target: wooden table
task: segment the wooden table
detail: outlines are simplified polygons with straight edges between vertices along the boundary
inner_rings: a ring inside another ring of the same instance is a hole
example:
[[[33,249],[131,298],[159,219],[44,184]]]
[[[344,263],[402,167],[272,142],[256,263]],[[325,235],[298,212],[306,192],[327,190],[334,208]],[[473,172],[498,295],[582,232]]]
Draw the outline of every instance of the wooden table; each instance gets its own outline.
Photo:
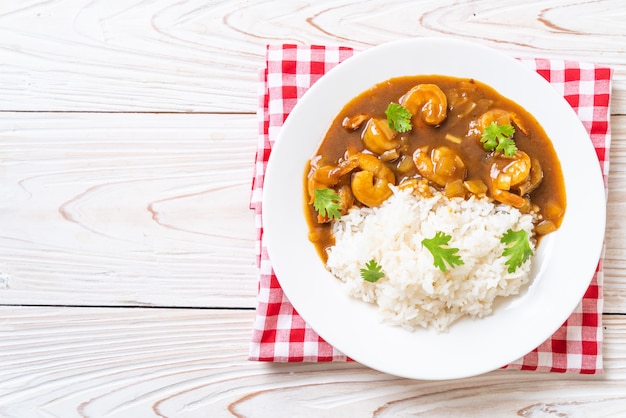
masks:
[[[174,0],[45,1],[0,2],[0,417],[31,417],[356,416],[624,416],[626,412],[626,225],[621,221],[626,208],[626,11],[623,1],[396,1],[240,1]],[[605,375],[588,376],[502,371],[456,381],[431,382],[400,379],[354,364],[266,364],[247,361],[257,288],[254,220],[248,204],[257,134],[257,70],[263,66],[266,43],[337,44],[361,48],[416,35],[466,38],[520,57],[568,58],[611,65],[614,69],[605,284]]]

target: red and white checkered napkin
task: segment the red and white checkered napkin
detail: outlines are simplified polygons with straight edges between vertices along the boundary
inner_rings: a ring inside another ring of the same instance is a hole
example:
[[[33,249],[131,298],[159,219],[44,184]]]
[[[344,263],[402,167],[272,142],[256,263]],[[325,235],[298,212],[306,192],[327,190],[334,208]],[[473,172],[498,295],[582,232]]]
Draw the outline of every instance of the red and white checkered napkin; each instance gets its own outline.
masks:
[[[286,298],[274,274],[263,240],[262,214],[261,200],[265,170],[272,146],[283,123],[296,102],[312,84],[327,71],[356,52],[344,47],[277,45],[267,47],[267,66],[260,74],[259,106],[258,117],[260,132],[252,190],[251,207],[256,215],[259,276],[258,302],[249,357],[252,361],[296,362],[351,361],[347,357],[320,338],[301,318]],[[592,374],[603,373],[602,354],[603,258],[601,258],[590,286],[573,314],[553,336],[527,355],[504,367],[511,369]],[[577,113],[589,133],[602,168],[606,188],[609,165],[608,161],[610,140],[609,113],[612,69],[592,64],[569,61],[541,59],[526,59],[522,61],[549,81],[565,98]]]

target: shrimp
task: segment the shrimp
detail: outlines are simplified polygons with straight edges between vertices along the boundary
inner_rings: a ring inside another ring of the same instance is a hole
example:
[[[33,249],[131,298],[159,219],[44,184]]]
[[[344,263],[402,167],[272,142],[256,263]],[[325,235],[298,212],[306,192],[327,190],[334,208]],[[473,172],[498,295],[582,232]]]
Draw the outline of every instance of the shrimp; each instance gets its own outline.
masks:
[[[308,176],[308,184],[309,204],[313,204],[315,199],[315,190],[327,188],[334,190],[339,197],[339,203],[341,207],[340,213],[344,216],[348,211],[354,204],[354,196],[348,182],[342,179],[344,174],[337,166],[331,165],[325,165],[318,167],[312,166]],[[331,221],[328,217],[318,214],[317,219],[319,223],[327,223]]]
[[[484,113],[477,119],[470,122],[469,127],[468,136],[476,136],[481,137],[485,129],[493,123],[499,126],[510,125],[513,121],[523,134],[528,135],[528,131],[522,123],[521,119],[514,113],[499,109],[492,109]]]
[[[521,195],[528,194],[535,190],[541,183],[543,179],[543,171],[540,163],[537,158],[531,158],[531,166],[529,175],[525,181],[516,187],[519,191]]]
[[[371,207],[380,205],[393,194],[389,185],[395,185],[395,176],[392,170],[374,155],[368,154],[360,153],[352,156],[345,160],[337,166],[337,174],[343,175],[353,172],[350,185],[355,199],[367,206]]]
[[[337,175],[332,172],[337,168],[331,165],[325,165],[318,168],[312,167],[309,173],[307,182],[309,198],[309,204],[313,204],[314,200],[314,191],[318,189],[327,188],[336,185],[340,179]]]
[[[424,177],[440,186],[445,187],[447,184],[456,180],[464,180],[467,174],[467,170],[465,165],[459,154],[450,148],[445,146],[435,147],[429,153],[428,146],[416,149],[413,155],[413,159],[418,172]]]
[[[338,186],[337,194],[340,198],[340,202],[342,209],[341,211],[342,215],[346,214],[349,208],[351,208],[354,204],[354,196],[351,189],[350,185],[346,184]]]
[[[415,115],[420,111],[422,120],[428,125],[435,126],[440,124],[447,118],[447,98],[444,92],[436,84],[419,84],[411,89],[399,99],[399,103],[408,109],[411,114]]]
[[[521,195],[511,192],[511,189],[522,184],[527,181],[531,173],[532,162],[529,156],[524,152],[518,150],[516,154],[512,157],[496,157],[490,168],[491,192],[494,199],[502,203],[508,204],[517,208],[521,208],[527,202]]]
[[[349,210],[354,204],[354,197],[351,188],[349,184],[340,184],[332,188],[339,197],[339,204],[341,208],[339,211],[342,216],[347,214]],[[322,224],[331,222],[331,218],[318,213],[317,218],[318,223]]]
[[[335,166],[331,165],[325,165],[310,171],[308,182],[308,192],[312,203],[315,189],[328,187],[336,189],[342,201],[342,209],[346,211],[353,205],[354,199],[370,207],[379,205],[392,195],[392,191],[388,185],[395,185],[395,176],[392,170],[374,155],[362,153],[351,155]],[[350,183],[350,191],[343,188],[343,178],[352,172]]]
[[[399,139],[395,139],[396,131],[389,127],[387,120],[374,118],[370,118],[366,124],[361,137],[363,143],[367,149],[379,155],[381,155],[388,151],[395,149],[399,146],[401,142]]]
[[[342,180],[344,173],[335,165],[328,164],[326,165],[317,166],[317,164],[312,162],[308,177],[307,185],[309,197],[309,204],[313,204],[315,197],[314,191],[318,189],[329,188],[334,189],[341,198],[342,196],[342,207],[346,209],[352,206],[351,202],[349,206],[344,206],[343,203],[348,203],[351,199],[343,199],[342,194],[347,196],[343,190],[342,192],[342,185],[339,184]]]

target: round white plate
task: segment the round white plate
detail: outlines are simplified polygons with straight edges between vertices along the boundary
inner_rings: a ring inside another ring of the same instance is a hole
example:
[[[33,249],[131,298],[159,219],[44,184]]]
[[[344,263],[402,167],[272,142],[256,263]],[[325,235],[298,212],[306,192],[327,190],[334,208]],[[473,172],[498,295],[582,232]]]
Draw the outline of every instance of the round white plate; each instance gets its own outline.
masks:
[[[577,306],[589,284],[599,260],[604,236],[606,208],[604,187],[599,164],[590,140],[581,122],[566,101],[540,76],[510,56],[492,49],[463,41],[442,39],[412,39],[388,43],[357,54],[328,72],[299,101],[284,124],[270,156],[264,184],[263,209],[264,237],[275,273],[287,297],[301,316],[321,337],[351,358],[374,369],[398,376],[419,379],[446,379],[466,377],[494,370],[516,360],[535,348],[553,334]],[[524,292],[501,303],[490,316],[480,319],[463,319],[452,325],[448,332],[439,334],[431,330],[407,331],[396,326],[381,323],[375,307],[347,296],[336,279],[324,267],[313,246],[307,239],[308,230],[303,208],[303,178],[306,162],[314,153],[334,117],[347,102],[365,90],[392,77],[419,74],[436,74],[476,79],[490,86],[527,109],[539,122],[552,140],[562,165],[566,188],[567,210],[560,230],[543,238],[535,255],[532,282]]]

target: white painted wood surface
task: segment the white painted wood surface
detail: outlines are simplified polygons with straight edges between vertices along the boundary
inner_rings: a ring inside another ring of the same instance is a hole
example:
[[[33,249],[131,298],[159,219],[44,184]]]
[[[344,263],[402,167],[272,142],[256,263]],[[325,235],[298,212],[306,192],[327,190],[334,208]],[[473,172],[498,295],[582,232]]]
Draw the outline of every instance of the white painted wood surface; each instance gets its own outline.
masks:
[[[100,0],[0,1],[0,343],[0,417],[151,417],[438,416],[611,417],[626,416],[626,225],[622,220],[626,204],[626,7],[621,0],[579,2],[571,0],[531,1],[320,1]],[[256,138],[256,72],[263,64],[264,44],[285,42],[338,44],[362,48],[409,36],[464,37],[521,57],[556,57],[591,61],[613,66],[612,139],[605,269],[605,374],[596,377],[504,371],[452,382],[420,382],[394,378],[354,364],[260,364],[246,361],[256,295],[253,217],[248,202]]]

